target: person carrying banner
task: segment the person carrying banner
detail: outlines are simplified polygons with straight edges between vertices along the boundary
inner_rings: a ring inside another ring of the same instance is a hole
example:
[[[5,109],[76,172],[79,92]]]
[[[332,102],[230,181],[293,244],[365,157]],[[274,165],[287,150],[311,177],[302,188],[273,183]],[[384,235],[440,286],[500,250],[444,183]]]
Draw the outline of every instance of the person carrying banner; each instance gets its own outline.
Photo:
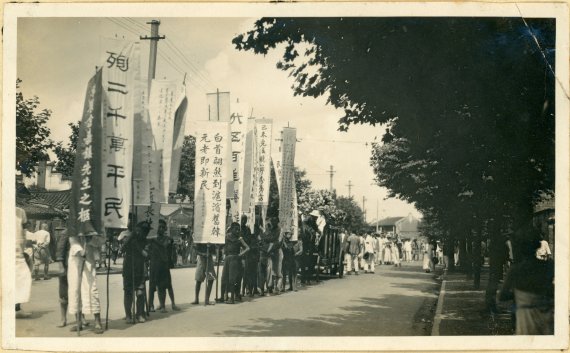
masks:
[[[316,225],[312,219],[308,216],[304,216],[301,225],[300,229],[299,234],[301,238],[303,250],[304,251],[301,270],[301,283],[305,284],[310,284],[311,279],[314,274],[315,266],[315,256],[313,255],[316,251],[316,247],[315,243],[316,237]]]
[[[69,251],[67,263],[68,299],[68,313],[75,316],[79,324],[72,327],[71,331],[81,330],[84,324],[82,315],[93,313],[95,320],[94,332],[101,335],[104,331],[102,327],[100,316],[100,303],[96,277],[96,261],[100,255],[98,253],[102,243],[106,240],[101,235],[85,235],[79,236],[69,234]]]
[[[149,222],[143,221],[135,225],[134,232],[127,234],[124,240],[124,257],[122,274],[123,278],[124,300],[124,307],[127,323],[134,323],[134,319],[132,313],[132,305],[136,295],[135,305],[136,309],[135,313],[137,322],[143,323],[146,321],[145,314],[145,296],[146,292],[145,285],[145,260],[148,256],[148,252],[145,250],[146,242],[146,238],[151,228]]]
[[[158,294],[160,307],[157,309],[166,314],[165,302],[167,289],[172,305],[172,310],[176,311],[180,310],[175,303],[171,277],[170,271],[171,263],[172,242],[170,238],[166,236],[167,225],[165,220],[160,219],[156,238],[150,240],[147,244],[147,251],[150,256],[150,268],[149,291],[149,297],[150,311],[154,311],[154,292],[158,287]]]
[[[241,235],[241,231],[240,226],[237,222],[233,222],[228,230],[225,241],[225,257],[222,275],[222,298],[225,299],[227,304],[234,304],[236,295],[239,290],[239,286],[238,281],[241,270],[241,257],[249,251],[249,247]],[[244,250],[240,250],[243,246]]]
[[[283,255],[282,248],[283,239],[278,224],[276,217],[266,222],[266,231],[268,234],[271,244],[268,253],[270,257],[271,265],[271,281],[268,286],[269,293],[274,292],[275,295],[279,295],[281,291],[283,275],[282,270]]]
[[[284,235],[283,250],[283,287],[285,287],[286,278],[288,279],[289,285],[289,291],[297,291],[297,269],[296,259],[302,252],[302,246],[300,241],[295,241],[291,240],[292,234],[289,232],[285,232]]]
[[[268,295],[270,286],[271,278],[271,268],[270,253],[272,246],[272,236],[270,232],[262,231],[259,224],[257,222],[255,225],[255,234],[258,234],[259,240],[259,252],[258,275],[258,286],[261,293],[260,294],[261,296]]]
[[[241,219],[241,228],[242,236],[250,249],[245,256],[244,276],[243,285],[243,296],[246,292],[251,298],[257,290],[257,270],[259,259],[259,246],[257,236],[257,234],[252,234],[247,224],[248,220],[247,216],[243,215]]]
[[[214,303],[210,303],[209,299],[213,285],[213,283],[216,278],[216,273],[214,267],[213,253],[215,252],[215,247],[212,245],[193,243],[197,257],[197,263],[195,275],[195,300],[190,304],[199,305],[199,296],[202,282],[207,280],[206,289],[206,294],[205,305],[214,305]]]

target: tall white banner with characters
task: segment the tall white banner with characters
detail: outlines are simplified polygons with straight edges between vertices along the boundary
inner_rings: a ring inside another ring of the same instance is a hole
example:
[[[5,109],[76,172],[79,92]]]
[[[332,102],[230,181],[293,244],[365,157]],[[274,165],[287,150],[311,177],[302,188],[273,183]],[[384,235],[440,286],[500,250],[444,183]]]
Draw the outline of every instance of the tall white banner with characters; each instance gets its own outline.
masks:
[[[232,105],[232,113],[230,118],[231,136],[231,159],[233,188],[231,198],[231,211],[233,222],[239,222],[242,211],[241,195],[242,193],[242,185],[244,177],[244,168],[245,160],[244,151],[247,132],[247,116],[249,112],[249,107],[247,104],[238,102]]]
[[[269,201],[270,169],[271,146],[272,140],[272,120],[268,119],[261,119],[256,121],[256,124],[254,132],[255,138],[255,157],[254,170],[255,174],[254,181],[254,201],[255,205],[267,206]]]
[[[228,152],[231,147],[230,136],[230,122],[201,122],[196,122],[196,140],[194,218],[194,242],[199,243],[221,244],[225,243],[226,213],[226,187],[229,177],[227,165],[232,162],[228,159]]]
[[[103,223],[105,227],[127,228],[129,209],[131,202],[133,147],[134,105],[137,78],[140,74],[140,48],[138,43],[120,40],[109,39],[104,42],[105,58],[102,82],[103,86],[102,105],[103,127],[104,140],[102,146],[102,207]]]
[[[295,210],[295,195],[296,193],[294,177],[294,166],[296,142],[296,128],[283,128],[281,150],[280,185],[279,214],[280,224],[282,232],[288,232],[294,235],[295,224],[297,217]]]

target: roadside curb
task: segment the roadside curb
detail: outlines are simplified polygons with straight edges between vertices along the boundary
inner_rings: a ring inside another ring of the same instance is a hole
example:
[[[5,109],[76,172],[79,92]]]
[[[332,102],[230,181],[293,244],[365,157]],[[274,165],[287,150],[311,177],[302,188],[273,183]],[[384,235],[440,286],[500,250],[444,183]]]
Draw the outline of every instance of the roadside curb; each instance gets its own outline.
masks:
[[[437,304],[433,324],[431,334],[431,336],[440,336],[440,326],[442,318],[443,306],[444,299],[445,295],[445,291],[447,279],[447,270],[445,269],[442,274],[442,282],[437,302]]]

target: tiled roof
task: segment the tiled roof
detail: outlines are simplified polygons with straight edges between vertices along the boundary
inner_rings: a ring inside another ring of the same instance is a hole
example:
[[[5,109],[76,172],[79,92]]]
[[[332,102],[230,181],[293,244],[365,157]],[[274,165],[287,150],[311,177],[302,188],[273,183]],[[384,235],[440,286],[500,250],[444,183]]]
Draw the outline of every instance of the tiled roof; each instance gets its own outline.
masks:
[[[62,191],[32,191],[32,195],[34,196],[34,202],[43,204],[60,209],[68,209],[71,199],[71,190],[66,190]]]
[[[397,223],[396,222],[406,217],[387,217],[389,218],[385,218],[379,221],[378,220],[378,225],[381,226],[393,226]]]

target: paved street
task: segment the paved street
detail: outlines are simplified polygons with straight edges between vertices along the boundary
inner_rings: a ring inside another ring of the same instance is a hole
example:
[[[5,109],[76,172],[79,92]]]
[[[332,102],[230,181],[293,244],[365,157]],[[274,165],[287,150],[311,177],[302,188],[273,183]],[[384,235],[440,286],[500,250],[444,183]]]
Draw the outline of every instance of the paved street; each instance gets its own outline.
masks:
[[[171,271],[177,301],[182,310],[178,312],[152,313],[149,321],[143,324],[129,325],[124,322],[122,280],[121,274],[110,275],[109,289],[112,300],[109,312],[109,330],[100,337],[205,336],[384,336],[430,335],[439,286],[432,275],[421,271],[420,263],[404,264],[401,269],[390,266],[380,266],[375,273],[347,276],[342,279],[331,279],[302,288],[297,292],[288,292],[278,296],[244,298],[244,302],[236,305],[218,304],[214,306],[191,305],[194,293],[194,268],[182,268]],[[33,318],[16,320],[17,336],[71,337],[70,327],[58,328],[59,314],[57,278],[46,281],[34,281],[31,302],[24,305],[25,309],[33,311]],[[106,302],[105,276],[99,275],[98,282],[104,319]],[[97,336],[89,329],[82,333],[83,336]],[[199,299],[203,302],[203,290]]]

